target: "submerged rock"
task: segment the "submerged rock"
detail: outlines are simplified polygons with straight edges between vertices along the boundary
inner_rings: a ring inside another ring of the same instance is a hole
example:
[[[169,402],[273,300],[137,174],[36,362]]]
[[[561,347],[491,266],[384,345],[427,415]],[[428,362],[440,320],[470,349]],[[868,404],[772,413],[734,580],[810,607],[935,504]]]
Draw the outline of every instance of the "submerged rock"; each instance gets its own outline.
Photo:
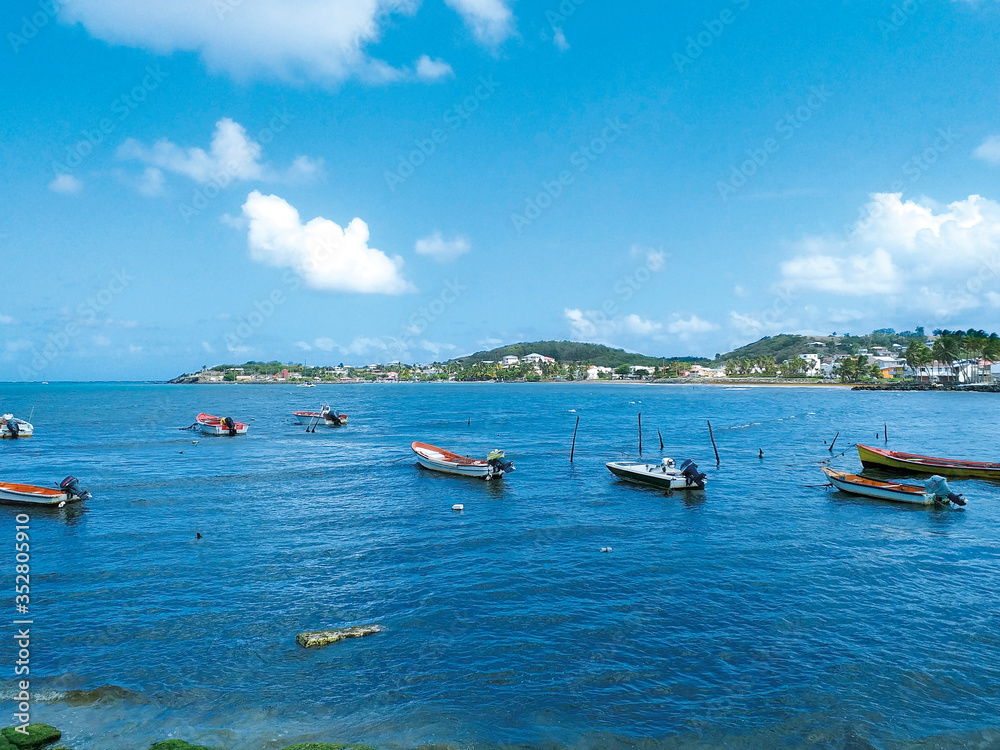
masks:
[[[62,736],[59,730],[49,725],[38,723],[28,725],[26,734],[19,732],[13,727],[8,727],[0,730],[0,750],[9,750],[13,748],[20,750],[37,750],[58,741]]]
[[[375,750],[375,748],[369,745],[351,744],[310,743],[302,743],[286,747],[282,750]]]
[[[149,750],[214,750],[206,746],[193,745],[183,740],[176,739],[172,739],[159,742],[153,745]]]
[[[344,628],[300,633],[295,639],[298,644],[306,648],[323,646],[349,638],[361,637],[382,632],[382,626],[375,624],[370,625],[356,626]]]

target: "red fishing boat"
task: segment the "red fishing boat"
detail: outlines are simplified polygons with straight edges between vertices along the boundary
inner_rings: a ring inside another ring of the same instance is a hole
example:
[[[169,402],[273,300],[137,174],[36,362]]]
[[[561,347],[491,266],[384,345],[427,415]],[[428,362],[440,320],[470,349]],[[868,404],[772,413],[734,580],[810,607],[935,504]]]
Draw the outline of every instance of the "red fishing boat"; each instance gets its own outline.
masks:
[[[202,413],[196,417],[196,423],[203,434],[219,436],[228,436],[243,435],[247,433],[249,425],[234,420],[230,417],[224,417],[222,418],[215,416]]]

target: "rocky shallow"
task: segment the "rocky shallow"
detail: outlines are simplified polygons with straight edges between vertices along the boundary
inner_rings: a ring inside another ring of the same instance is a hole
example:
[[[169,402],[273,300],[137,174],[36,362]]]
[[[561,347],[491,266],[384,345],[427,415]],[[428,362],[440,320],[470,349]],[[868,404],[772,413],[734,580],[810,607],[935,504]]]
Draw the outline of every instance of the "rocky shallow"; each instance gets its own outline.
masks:
[[[0,730],[0,750],[72,750],[65,746],[53,746],[62,739],[62,733],[54,727],[41,723],[29,725],[26,734],[18,731],[12,726]],[[282,750],[375,750],[371,746],[358,744],[328,743],[299,743],[287,747]],[[209,746],[195,745],[179,739],[170,739],[153,744],[149,750],[220,750]]]

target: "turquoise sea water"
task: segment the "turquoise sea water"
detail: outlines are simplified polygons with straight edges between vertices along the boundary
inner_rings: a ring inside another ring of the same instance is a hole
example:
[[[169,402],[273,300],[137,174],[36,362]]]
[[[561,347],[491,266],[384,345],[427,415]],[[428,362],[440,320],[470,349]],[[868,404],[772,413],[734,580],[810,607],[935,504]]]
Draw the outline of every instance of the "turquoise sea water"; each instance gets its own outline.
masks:
[[[996,395],[950,393],[856,393],[840,389],[478,384],[294,387],[54,384],[0,386],[0,409],[33,419],[36,437],[0,444],[1,479],[45,484],[75,473],[95,495],[84,507],[32,512],[32,687],[38,698],[31,719],[58,725],[74,750],[137,750],[169,735],[224,748],[276,748],[297,741],[362,741],[398,749],[443,742],[459,747],[987,747],[1000,741],[1000,484],[953,482],[969,499],[967,510],[925,509],[850,498],[824,488],[818,462],[831,457],[826,444],[839,431],[833,467],[859,470],[854,442],[874,443],[886,422],[892,449],[997,460]],[[621,483],[602,464],[637,452],[637,414],[642,411],[645,458],[694,458],[710,476],[703,496],[667,495]],[[518,470],[495,485],[418,470],[408,447],[416,439],[473,455],[504,447]],[[299,631],[375,622],[386,632],[310,651],[294,644]],[[253,422],[246,438],[211,438],[181,431],[200,410]],[[325,401],[351,416],[347,427],[308,434],[288,416]],[[0,508],[0,525],[9,536],[8,578],[13,585],[14,508]],[[711,418],[723,462],[716,469],[704,420]],[[567,461],[576,416],[581,417],[574,464]],[[1,689],[13,696],[13,667]]]

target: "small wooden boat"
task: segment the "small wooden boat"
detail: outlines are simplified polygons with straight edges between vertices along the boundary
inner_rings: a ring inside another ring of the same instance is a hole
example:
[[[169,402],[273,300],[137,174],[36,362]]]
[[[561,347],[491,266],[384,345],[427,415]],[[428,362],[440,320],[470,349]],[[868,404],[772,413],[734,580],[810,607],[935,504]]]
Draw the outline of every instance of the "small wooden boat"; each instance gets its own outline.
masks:
[[[300,411],[292,412],[297,424],[324,424],[329,427],[338,427],[344,425],[348,420],[348,414],[339,414],[335,410],[331,410],[329,406],[323,405],[320,412],[308,411]]]
[[[229,436],[242,435],[247,433],[249,425],[235,421],[230,417],[222,418],[202,413],[196,417],[196,423],[203,434],[218,436]]]
[[[505,455],[503,451],[497,450],[491,451],[485,460],[468,458],[422,442],[413,442],[410,447],[417,455],[419,464],[425,468],[446,473],[489,480],[514,470],[512,462],[504,461]]]
[[[59,489],[53,489],[25,484],[0,482],[0,502],[6,503],[57,506],[61,506],[68,502],[88,500],[92,497],[88,491],[80,488],[76,477],[68,476],[58,485]]]
[[[949,504],[966,505],[961,495],[951,492],[944,477],[933,476],[927,480],[923,486],[886,482],[833,470],[827,467],[821,468],[835,488],[849,494],[872,498],[919,505]]]
[[[677,469],[672,458],[664,458],[660,464],[648,464],[641,462],[610,462],[605,465],[612,474],[623,480],[667,490],[704,490],[706,475],[698,471],[697,465],[689,459],[684,461]]]
[[[16,418],[11,414],[3,414],[0,418],[0,439],[14,439],[31,437],[33,434],[33,425],[24,420]]]
[[[925,456],[876,448],[858,444],[857,447],[862,464],[866,468],[891,469],[961,478],[1000,479],[1000,463],[978,462]]]

